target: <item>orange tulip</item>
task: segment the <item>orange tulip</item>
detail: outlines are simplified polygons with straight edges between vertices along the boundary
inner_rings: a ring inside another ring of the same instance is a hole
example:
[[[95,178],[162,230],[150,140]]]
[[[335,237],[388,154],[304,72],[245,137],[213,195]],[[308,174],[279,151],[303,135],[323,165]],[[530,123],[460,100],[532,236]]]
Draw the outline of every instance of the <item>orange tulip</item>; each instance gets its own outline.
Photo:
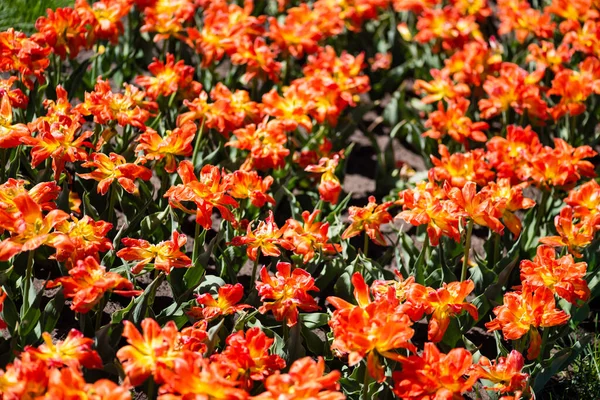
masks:
[[[237,304],[242,300],[244,293],[244,288],[242,284],[238,283],[234,285],[226,284],[218,288],[218,296],[216,300],[210,293],[204,293],[197,296],[196,301],[204,307],[192,307],[188,314],[195,318],[201,318],[210,321],[221,316],[231,315],[251,306],[244,304]]]
[[[356,236],[364,230],[366,235],[368,235],[373,242],[381,246],[387,246],[386,241],[380,231],[381,226],[392,221],[392,217],[387,210],[394,202],[384,202],[378,206],[374,196],[370,196],[368,205],[364,207],[359,207],[351,206],[348,211],[351,224],[342,234],[341,239],[347,239]]]
[[[246,171],[238,170],[226,176],[225,179],[230,187],[229,194],[236,199],[250,199],[251,204],[259,208],[263,207],[268,202],[274,205],[275,203],[275,199],[267,193],[273,182],[273,178],[270,176],[263,178],[258,175],[256,171]]]
[[[94,41],[99,40],[109,40],[111,44],[116,45],[124,29],[123,24],[121,21],[130,11],[132,4],[129,0],[122,1],[101,0],[95,2],[90,6],[86,0],[76,0],[75,4],[75,8],[79,15],[85,15],[84,19],[91,21],[90,24],[93,28],[93,32],[87,33],[92,36]]]
[[[76,111],[84,115],[94,115],[94,123],[105,125],[115,120],[119,125],[123,126],[130,125],[144,131],[146,128],[145,123],[151,116],[151,111],[157,107],[156,103],[143,101],[145,93],[132,85],[124,84],[125,89],[124,93],[114,93],[108,80],[104,81],[99,76],[93,92],[86,92],[84,102],[75,107]]]
[[[17,147],[21,143],[22,139],[30,135],[29,129],[23,124],[13,124],[13,111],[8,93],[4,92],[1,96],[0,103],[0,148],[4,149]]]
[[[212,225],[212,212],[215,207],[219,210],[224,220],[233,221],[234,217],[229,207],[237,208],[238,204],[232,197],[227,194],[229,186],[218,167],[210,165],[205,165],[202,169],[198,178],[195,176],[194,167],[190,161],[184,159],[179,165],[177,170],[183,184],[173,186],[166,191],[163,197],[168,197],[170,206],[181,210],[190,214],[196,214],[196,223],[200,225],[205,229],[210,229]],[[183,201],[195,202],[197,208],[195,212],[189,209],[182,204]]]
[[[246,236],[235,236],[230,243],[234,246],[247,246],[247,254],[251,261],[256,261],[260,253],[267,256],[278,257],[281,253],[279,246],[289,250],[293,249],[293,244],[283,237],[285,231],[285,227],[279,228],[274,221],[273,211],[269,210],[268,216],[264,221],[260,221],[256,229],[253,231],[250,224],[248,226]]]
[[[153,263],[154,269],[165,272],[168,275],[173,268],[188,268],[192,266],[192,261],[185,253],[180,250],[186,244],[187,240],[186,236],[175,231],[173,231],[171,240],[164,241],[154,245],[143,239],[139,239],[125,238],[121,240],[122,244],[126,247],[117,252],[117,256],[127,261],[139,261],[130,271],[135,274],[140,273],[146,264]]]
[[[460,189],[455,187],[451,187],[447,181],[444,187],[447,192],[448,196],[464,213],[468,217],[475,223],[481,226],[488,227],[499,234],[503,233],[504,227],[498,218],[502,217],[502,209],[505,208],[506,199],[502,198],[497,202],[491,197],[489,192],[483,191],[477,192],[476,183],[469,181]]]
[[[67,248],[58,248],[55,256],[58,261],[67,263],[67,268],[72,267],[78,260],[82,260],[89,255],[99,260],[99,253],[113,250],[112,242],[107,236],[114,225],[101,220],[95,221],[89,216],[85,216],[79,219],[72,215],[70,219],[61,222],[56,226],[55,230],[65,235],[69,240],[72,245]]]
[[[488,186],[484,187],[482,191],[489,195],[491,202],[499,212],[503,222],[513,235],[518,236],[522,229],[522,224],[520,220],[515,214],[516,211],[532,208],[535,204],[534,200],[523,196],[523,189],[529,185],[525,182],[517,185],[511,186],[509,178],[499,179],[496,182],[489,182]]]
[[[337,204],[342,188],[341,184],[335,173],[337,167],[339,163],[340,158],[343,158],[343,153],[333,154],[332,158],[324,157],[320,159],[318,165],[310,165],[305,168],[305,171],[313,173],[321,173],[320,183],[318,188],[321,200],[328,202],[334,205]]]
[[[35,167],[48,158],[52,157],[52,168],[54,171],[54,179],[58,181],[66,163],[68,162],[73,163],[77,161],[86,161],[88,157],[86,147],[92,147],[92,144],[86,140],[94,134],[90,131],[83,132],[78,135],[81,127],[80,123],[66,116],[61,116],[57,121],[50,124],[44,121],[40,122],[37,127],[39,131],[36,137],[23,137],[22,142],[33,147],[31,150],[32,166]]]
[[[82,366],[86,368],[102,368],[102,362],[98,354],[92,347],[94,340],[86,337],[79,331],[75,329],[71,329],[65,339],[57,341],[53,343],[51,336],[48,332],[43,332],[42,336],[44,343],[38,347],[26,346],[24,351],[30,354],[32,359],[43,360],[50,366],[55,367],[67,366],[71,368],[79,368]]]
[[[422,134],[423,136],[438,140],[447,134],[455,141],[465,146],[465,150],[469,148],[468,139],[480,142],[487,142],[487,135],[482,131],[488,129],[489,125],[484,122],[473,122],[469,117],[465,115],[469,106],[469,101],[461,97],[449,102],[446,110],[442,101],[438,102],[438,110],[431,113],[425,123],[425,127],[430,129]]]
[[[22,353],[20,357],[16,358],[12,363],[7,365],[5,370],[0,370],[0,391],[6,399],[14,400],[42,398],[47,393],[50,369],[45,361],[41,360],[32,359],[28,353]]]
[[[112,292],[124,296],[136,296],[142,293],[142,291],[134,290],[134,285],[128,280],[120,275],[113,272],[106,271],[105,267],[100,265],[91,255],[83,260],[78,260],[76,266],[70,269],[68,277],[61,277],[49,282],[46,288],[53,288],[59,286],[63,287],[65,297],[73,300],[72,301],[71,309],[80,313],[87,313],[102,299],[107,292]]]
[[[325,371],[325,363],[322,357],[315,361],[309,357],[305,357],[295,361],[290,367],[288,374],[282,374],[278,371],[266,379],[265,384],[266,392],[251,398],[255,400],[309,399],[320,400],[342,400],[346,398],[339,390],[339,380],[341,376],[339,371],[332,371],[324,375]]]
[[[428,333],[428,340],[436,343],[442,340],[450,322],[450,318],[463,312],[467,311],[476,322],[478,318],[478,311],[475,305],[465,301],[466,297],[474,290],[475,285],[470,279],[462,282],[458,282],[444,283],[441,288],[435,289],[416,284],[412,285],[408,295],[410,302],[423,305],[425,313],[431,315],[429,322]]]
[[[460,241],[459,222],[459,218],[464,217],[464,211],[460,210],[459,206],[450,200],[446,199],[446,192],[439,187],[436,183],[431,181],[418,183],[416,188],[404,190],[400,195],[399,203],[403,205],[403,211],[396,215],[395,219],[402,219],[414,226],[427,225],[428,238],[433,246],[438,246],[441,235],[445,235],[458,242]]]
[[[80,371],[69,368],[53,369],[49,371],[48,388],[43,399],[54,399],[58,400],[79,399],[110,400],[131,400],[131,394],[130,389],[126,386],[121,386],[107,379],[102,379],[98,380],[92,384],[85,382],[83,375]]]
[[[5,183],[0,184],[0,208],[9,213],[15,213],[19,212],[14,200],[18,196],[23,194],[27,195],[36,203],[40,205],[43,211],[50,211],[57,208],[55,202],[59,196],[61,189],[55,182],[41,182],[28,190],[24,187],[30,183],[20,179],[9,178]]]
[[[244,388],[249,389],[253,388],[253,381],[263,381],[275,372],[285,368],[285,362],[280,356],[273,354],[269,351],[275,340],[270,338],[259,328],[255,327],[245,331],[238,331],[228,336],[226,340],[226,346],[223,351],[212,356],[211,361],[232,363],[232,367],[236,372],[234,375],[236,381],[242,381]]]
[[[29,89],[33,89],[34,83],[34,77],[41,84],[45,83],[45,70],[50,64],[49,54],[53,51],[51,48],[43,43],[40,43],[33,38],[28,38],[24,33],[16,31],[12,28],[8,28],[5,32],[0,32],[0,47],[2,55],[0,65],[0,72],[12,72],[13,75],[19,74],[25,86]]]
[[[32,38],[46,43],[52,49],[53,53],[58,54],[62,60],[68,55],[72,59],[76,58],[79,53],[82,49],[88,48],[88,43],[86,37],[86,26],[90,21],[85,19],[75,10],[69,7],[53,9],[47,9],[47,16],[40,16],[34,25],[38,31]]]
[[[397,361],[399,356],[394,350],[402,348],[412,351],[417,351],[410,341],[415,331],[411,328],[412,322],[408,315],[402,312],[399,301],[393,288],[389,287],[386,297],[381,296],[374,301],[370,298],[369,289],[360,273],[355,273],[352,277],[352,282],[354,286],[354,295],[359,305],[355,306],[337,297],[328,297],[327,301],[336,308],[329,323],[332,329],[334,338],[332,349],[338,356],[347,355],[350,367],[356,364],[366,357],[369,374],[381,383],[385,378],[383,367],[380,360],[381,356]]]
[[[127,339],[128,345],[121,347],[117,353],[117,357],[123,366],[128,382],[135,387],[139,385],[152,375],[155,381],[160,382],[160,369],[173,367],[176,359],[180,357],[180,352],[176,349],[178,332],[176,325],[173,321],[169,321],[162,329],[154,319],[146,318],[141,323],[142,331],[142,335],[130,321],[124,321],[124,329],[122,335]]]
[[[230,363],[212,362],[196,353],[186,352],[173,363],[173,368],[164,368],[167,364],[161,359],[159,363],[164,366],[158,369],[159,376],[154,378],[159,382],[166,382],[159,390],[162,394],[157,398],[161,400],[182,399],[210,399],[247,400],[249,396],[245,390],[238,388],[239,382],[230,379],[233,367]],[[156,342],[160,345],[162,338]]]
[[[227,143],[227,146],[231,146],[242,150],[246,150],[250,152],[247,159],[240,169],[247,170],[256,169],[260,170],[281,168],[285,165],[286,157],[290,154],[290,150],[286,148],[288,138],[286,132],[284,123],[277,119],[268,121],[266,117],[260,124],[250,124],[243,128],[237,129],[232,134],[237,138]]]
[[[276,265],[277,272],[274,277],[270,275],[266,267],[262,267],[260,274],[260,280],[256,282],[257,291],[263,302],[259,309],[260,314],[272,311],[277,321],[284,321],[290,327],[294,326],[297,322],[298,316],[298,310],[309,312],[316,311],[320,309],[315,300],[308,292],[320,290],[314,285],[314,278],[305,270],[297,268],[292,271],[290,263],[280,262]]]
[[[540,239],[540,243],[555,247],[567,247],[568,251],[577,257],[582,257],[581,250],[588,246],[592,241],[596,232],[596,225],[598,225],[598,217],[583,217],[579,222],[575,222],[575,218],[573,214],[573,209],[569,206],[563,208],[555,218],[554,222],[556,230],[559,235],[555,236],[544,237]]]
[[[111,184],[116,179],[123,189],[129,193],[135,194],[139,191],[135,185],[134,180],[138,178],[147,181],[152,177],[152,171],[145,167],[135,164],[127,163],[124,157],[116,153],[112,153],[108,156],[103,153],[92,153],[92,160],[82,164],[82,167],[95,168],[91,173],[81,174],[77,174],[84,179],[92,179],[98,181],[97,191],[102,195],[106,194]]]
[[[399,360],[402,365],[402,370],[393,373],[394,386],[393,390],[396,396],[405,399],[446,399],[461,398],[464,393],[470,391],[477,379],[477,374],[471,373],[472,363],[472,357],[470,352],[463,348],[452,349],[448,354],[441,353],[434,343],[427,342],[424,347],[422,356],[413,355],[408,357],[403,357]]]
[[[542,122],[547,119],[548,113],[548,106],[541,96],[542,94],[541,89],[537,84],[543,75],[543,71],[537,71],[530,74],[516,64],[504,62],[501,65],[498,77],[489,75],[482,86],[489,97],[479,101],[478,105],[481,112],[481,117],[485,119],[489,119],[506,112],[510,109],[514,109],[517,114],[524,114],[527,110],[527,115],[531,118]]]
[[[311,213],[307,211],[303,211],[302,216],[304,222],[302,225],[299,221],[289,218],[283,228],[284,232],[283,238],[293,244],[294,254],[303,255],[303,262],[306,263],[313,259],[317,250],[326,253],[333,254],[342,250],[340,244],[333,244],[329,243],[329,223],[316,221],[320,211],[316,210]]]
[[[529,375],[522,372],[524,366],[525,360],[522,354],[515,350],[512,350],[507,357],[500,357],[496,360],[490,361],[486,356],[481,356],[478,364],[474,366],[475,371],[479,374],[480,379],[485,379],[492,382],[494,385],[493,387],[483,387],[488,390],[492,390],[503,394],[509,392],[523,392],[527,387],[527,382]]]
[[[63,221],[68,219],[69,215],[60,210],[53,210],[44,216],[42,212],[42,207],[32,199],[29,195],[24,193],[15,197],[13,201],[17,212],[10,213],[0,209],[0,228],[7,230],[12,235],[0,242],[0,261],[6,261],[17,254],[22,252],[34,250],[43,245],[49,245],[56,248],[63,248],[65,251],[72,248],[70,241],[64,234],[57,232],[52,232],[54,227]]]
[[[600,214],[600,185],[594,180],[590,180],[576,189],[572,189],[569,193],[567,198],[563,201],[573,208],[574,216],[579,217],[584,217],[590,215],[592,216]]]
[[[157,100],[159,96],[168,97],[179,92],[185,98],[193,98],[197,97],[202,89],[202,85],[198,82],[194,81],[194,67],[185,65],[184,60],[179,60],[176,64],[174,54],[166,53],[166,62],[161,61],[156,58],[148,67],[148,71],[154,76],[137,76],[134,83],[143,87],[148,97],[152,100]]]
[[[541,339],[538,327],[547,328],[564,324],[569,320],[569,315],[555,307],[555,300],[553,292],[545,286],[534,287],[530,285],[524,285],[521,292],[509,292],[504,295],[503,304],[494,308],[495,319],[485,324],[488,331],[501,330],[506,340],[516,340],[528,334],[530,339],[530,343],[527,356],[531,360],[537,358],[541,348]]]
[[[434,166],[429,172],[429,176],[431,180],[442,182],[446,180],[453,186],[461,188],[468,182],[471,181],[483,186],[489,181],[493,179],[495,175],[488,164],[484,160],[485,153],[482,149],[478,149],[465,153],[457,153],[451,154],[445,145],[439,145],[440,159],[434,156],[430,156],[432,162]]]
[[[587,271],[587,264],[584,262],[575,263],[571,255],[556,258],[556,253],[553,247],[541,245],[537,249],[536,255],[532,261],[526,260],[521,261],[520,267],[521,273],[521,280],[524,285],[530,285],[535,287],[542,286],[549,288],[552,292],[574,304],[587,301],[590,295],[590,290],[585,279],[585,275]]]
[[[463,83],[454,83],[450,78],[448,70],[439,70],[434,69],[430,70],[433,80],[429,82],[416,79],[414,89],[417,94],[428,94],[420,100],[426,104],[428,104],[443,100],[447,101],[470,95],[470,90],[469,86]]]
[[[193,149],[191,144],[196,134],[197,128],[194,123],[189,122],[171,131],[167,131],[165,137],[161,137],[154,130],[148,129],[136,139],[139,143],[134,151],[145,153],[139,157],[138,161],[143,162],[147,160],[165,160],[164,168],[167,173],[174,173],[177,167],[176,156],[192,156]]]

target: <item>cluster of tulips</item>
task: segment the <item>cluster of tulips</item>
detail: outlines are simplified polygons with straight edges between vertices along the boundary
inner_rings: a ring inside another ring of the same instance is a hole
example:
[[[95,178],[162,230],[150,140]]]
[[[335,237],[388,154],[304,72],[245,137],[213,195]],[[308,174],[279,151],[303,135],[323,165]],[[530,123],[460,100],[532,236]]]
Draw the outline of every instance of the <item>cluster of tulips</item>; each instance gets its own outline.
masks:
[[[578,326],[593,316],[592,300],[600,295],[600,187],[596,177],[600,80],[600,3],[593,0],[534,2],[523,0],[276,0],[76,0],[72,7],[49,9],[27,33],[8,28],[0,37],[0,400],[127,400],[141,395],[160,400],[247,399],[460,399],[463,395],[502,400],[533,399],[554,375],[567,369],[593,338]],[[375,189],[362,198],[352,194],[347,169],[373,161],[355,152],[357,137],[366,137],[375,153]],[[409,165],[407,153],[425,165]]]

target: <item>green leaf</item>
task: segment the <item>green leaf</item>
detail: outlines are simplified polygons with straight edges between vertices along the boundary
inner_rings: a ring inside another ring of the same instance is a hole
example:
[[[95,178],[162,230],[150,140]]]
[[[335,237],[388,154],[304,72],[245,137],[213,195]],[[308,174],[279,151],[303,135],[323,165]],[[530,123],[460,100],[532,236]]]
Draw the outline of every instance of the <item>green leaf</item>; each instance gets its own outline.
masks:
[[[554,375],[563,370],[577,358],[582,352],[591,339],[593,335],[587,335],[577,342],[570,348],[563,349],[555,353],[550,360],[542,364],[538,364],[532,374],[533,383],[531,385],[533,390],[537,395],[541,392],[546,384]]]
[[[303,325],[310,330],[318,328],[327,324],[329,320],[329,315],[325,313],[302,313],[304,314],[299,314],[299,318]]]
[[[2,315],[2,319],[7,325],[8,329],[12,336],[14,336],[17,328],[17,324],[19,323],[19,313],[16,308],[15,304],[9,296],[7,296],[4,301],[2,310],[1,315]]]
[[[48,303],[44,309],[44,312],[42,316],[42,326],[44,332],[51,332],[55,327],[57,322],[60,317],[62,310],[64,306],[64,296],[62,288],[54,295],[52,300]]]
[[[135,299],[135,305],[132,311],[131,318],[132,322],[136,324],[140,323],[142,320],[148,316],[149,307],[151,306],[157,289],[165,278],[164,273],[160,273],[151,283],[145,290],[144,293]]]

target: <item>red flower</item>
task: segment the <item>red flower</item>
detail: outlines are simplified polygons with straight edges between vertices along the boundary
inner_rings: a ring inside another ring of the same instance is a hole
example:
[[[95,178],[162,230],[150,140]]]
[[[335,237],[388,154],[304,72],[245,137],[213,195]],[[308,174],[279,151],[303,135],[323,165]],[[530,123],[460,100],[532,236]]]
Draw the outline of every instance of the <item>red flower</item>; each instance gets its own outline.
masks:
[[[225,284],[218,289],[218,295],[216,300],[211,294],[207,293],[201,294],[196,297],[196,301],[204,307],[194,307],[187,313],[194,318],[201,318],[210,321],[221,316],[231,315],[251,306],[244,304],[237,304],[242,300],[244,293],[244,288],[242,284],[238,283],[234,285]]]
[[[590,290],[586,281],[584,278],[587,271],[587,264],[584,262],[575,263],[571,255],[556,258],[556,250],[552,247],[543,245],[538,247],[533,261],[523,260],[520,265],[522,283],[536,287],[540,286],[544,286],[548,288],[559,296],[574,304],[587,301],[590,295]]]
[[[242,381],[244,388],[251,389],[254,381],[262,381],[275,372],[285,368],[285,362],[279,355],[271,354],[269,350],[274,343],[274,339],[269,338],[259,328],[255,327],[247,330],[246,332],[240,331],[233,333],[227,337],[225,349],[220,353],[215,354],[211,357],[211,361],[224,362],[231,363],[234,374],[232,379],[236,381]]]
[[[128,382],[135,386],[142,384],[148,377],[153,376],[154,380],[160,383],[160,370],[164,368],[168,368],[172,367],[176,358],[180,357],[180,353],[176,348],[178,341],[178,333],[176,325],[173,321],[169,321],[162,329],[154,319],[146,318],[141,323],[142,335],[130,321],[124,321],[124,329],[122,335],[127,339],[128,345],[121,347],[117,353],[117,357],[123,366]]]
[[[148,71],[154,76],[138,76],[135,80],[136,84],[142,86],[145,90],[148,97],[153,100],[157,100],[159,96],[168,97],[178,92],[184,94],[183,98],[194,98],[199,95],[203,87],[200,83],[193,80],[194,76],[194,67],[185,65],[184,60],[179,60],[176,64],[173,54],[167,53],[166,58],[166,62],[161,61],[156,58],[148,67]]]
[[[437,140],[448,134],[454,141],[464,145],[465,149],[469,149],[468,140],[469,139],[479,142],[487,142],[487,137],[483,130],[489,129],[489,125],[485,122],[474,122],[466,115],[470,102],[461,97],[454,101],[450,101],[445,111],[443,102],[438,102],[438,110],[430,113],[428,119],[425,123],[425,127],[431,128],[422,135]]]
[[[256,287],[263,303],[263,305],[259,308],[259,312],[263,314],[269,311],[273,312],[276,320],[285,322],[289,327],[293,326],[297,323],[298,315],[298,310],[309,312],[316,311],[320,309],[315,300],[308,292],[320,290],[314,285],[314,278],[305,270],[297,268],[292,271],[290,263],[279,262],[276,267],[278,271],[274,277],[269,274],[267,268],[263,267],[260,272],[261,280],[256,282]],[[274,300],[270,302],[265,302],[265,300]]]
[[[337,204],[342,188],[341,184],[335,173],[336,169],[343,154],[334,154],[332,158],[326,157],[321,158],[318,165],[310,165],[305,168],[305,171],[313,173],[322,173],[320,183],[318,188],[321,200],[328,202],[334,205]]]
[[[525,390],[527,386],[528,374],[521,372],[524,366],[525,360],[522,354],[515,350],[512,350],[507,357],[499,357],[499,359],[490,361],[487,357],[481,356],[478,364],[474,366],[481,379],[485,379],[490,381],[495,385],[491,387],[483,387],[486,389],[496,391],[500,393],[517,392],[521,392]]]
[[[555,227],[559,236],[554,236],[544,237],[540,239],[540,243],[555,247],[567,247],[568,251],[577,257],[581,257],[581,250],[589,245],[592,241],[596,232],[596,226],[599,222],[597,217],[583,216],[579,222],[575,221],[572,208],[568,206],[561,209],[560,214],[556,216],[554,221]]]
[[[108,80],[104,81],[99,76],[93,92],[89,93],[85,92],[85,101],[74,108],[83,115],[94,115],[94,123],[105,125],[115,120],[119,125],[123,126],[130,125],[144,131],[146,130],[145,122],[151,117],[150,109],[155,109],[157,105],[153,102],[144,102],[145,93],[133,86],[125,84],[125,93],[114,93]]]
[[[340,375],[339,371],[332,371],[324,375],[325,371],[325,363],[322,357],[315,361],[309,357],[305,357],[295,361],[290,367],[288,374],[282,374],[278,371],[266,379],[264,386],[267,391],[251,399],[256,400],[308,399],[321,400],[342,400],[346,397],[338,391]]]
[[[130,271],[135,274],[141,272],[145,265],[152,263],[155,269],[169,274],[173,268],[188,268],[192,266],[192,261],[185,253],[180,250],[186,244],[187,240],[186,236],[175,231],[173,231],[171,240],[164,241],[156,245],[152,244],[145,240],[141,239],[124,238],[120,241],[127,247],[122,249],[117,252],[117,256],[127,261],[139,261],[134,267]]]
[[[89,215],[79,219],[72,215],[70,219],[63,221],[56,226],[56,231],[64,234],[69,240],[72,245],[67,248],[57,248],[56,259],[62,262],[66,262],[69,269],[79,260],[83,260],[86,256],[92,256],[99,261],[99,253],[113,250],[112,242],[107,236],[114,225],[101,220],[95,222]]]
[[[364,230],[366,234],[370,237],[372,241],[381,246],[386,246],[387,244],[383,236],[380,231],[381,226],[392,221],[392,217],[387,210],[394,202],[387,202],[377,205],[374,196],[370,196],[368,205],[364,207],[359,207],[351,206],[348,211],[351,224],[342,234],[342,239],[347,239],[357,235]]]
[[[468,218],[478,225],[488,227],[499,234],[503,233],[504,227],[499,220],[502,215],[502,209],[507,200],[503,198],[497,203],[490,195],[489,191],[476,191],[476,183],[469,180],[462,189],[452,187],[446,182],[445,188],[449,198],[455,202]]]
[[[21,143],[22,139],[27,137],[30,135],[29,130],[25,124],[13,124],[13,111],[10,99],[9,94],[0,92],[1,99],[0,100],[0,148],[5,149],[16,147]]]
[[[472,357],[470,352],[463,348],[455,348],[447,354],[441,353],[433,343],[425,343],[422,356],[415,355],[407,357],[403,357],[399,360],[402,365],[402,371],[393,372],[394,387],[393,391],[399,398],[419,399],[423,400],[430,399],[447,399],[460,398],[462,394],[469,391],[477,380],[478,375],[469,372],[472,366]]]
[[[179,163],[177,171],[183,183],[172,187],[167,190],[164,196],[169,198],[169,203],[172,207],[180,209],[187,213],[196,214],[196,223],[200,225],[205,229],[210,229],[212,225],[212,214],[213,208],[217,208],[220,212],[224,220],[233,221],[234,217],[228,207],[238,207],[238,203],[233,198],[227,194],[229,187],[228,183],[224,179],[218,167],[210,165],[205,165],[200,172],[199,179],[194,175],[194,167],[190,161],[185,160]],[[190,201],[195,203],[197,208],[195,212],[189,209],[182,204],[183,201]]]
[[[281,253],[278,245],[289,250],[293,249],[293,244],[286,239],[282,237],[285,231],[285,227],[279,228],[274,221],[273,211],[269,210],[268,216],[265,220],[260,222],[255,230],[253,231],[250,224],[248,226],[246,236],[237,236],[232,239],[231,244],[235,246],[247,245],[247,254],[250,260],[256,261],[260,253],[267,256],[278,257]]]
[[[43,332],[42,336],[44,343],[36,348],[31,346],[26,346],[24,351],[30,354],[33,359],[43,360],[51,367],[58,367],[67,366],[74,369],[80,368],[82,366],[86,368],[102,368],[102,361],[96,351],[91,348],[95,340],[86,337],[79,331],[75,329],[71,329],[65,339],[57,341],[53,343],[51,336],[48,332]]]
[[[537,358],[541,347],[541,338],[538,329],[539,327],[548,328],[564,324],[568,321],[569,315],[563,311],[556,308],[554,295],[551,290],[544,286],[534,287],[530,285],[524,285],[521,292],[509,292],[504,295],[503,304],[494,308],[495,319],[485,324],[488,331],[502,330],[504,338],[508,340],[517,340],[529,333],[530,345],[527,355],[530,360]]]
[[[445,145],[439,145],[440,159],[432,155],[430,157],[434,167],[430,169],[428,175],[430,179],[441,182],[448,181],[454,187],[462,188],[467,182],[471,181],[483,186],[493,179],[495,174],[491,169],[488,163],[484,160],[485,154],[482,149],[478,149],[464,153],[457,153],[451,154]]]
[[[450,323],[450,317],[461,313],[466,310],[476,322],[478,318],[478,311],[475,305],[465,301],[467,296],[472,292],[475,286],[472,280],[467,280],[462,282],[452,282],[448,284],[444,283],[442,288],[435,289],[416,284],[412,285],[408,296],[411,302],[418,305],[422,304],[426,314],[431,314],[428,330],[428,340],[435,342],[441,341]]]
[[[250,199],[251,204],[259,208],[263,207],[268,202],[272,204],[276,204],[273,196],[266,194],[273,182],[273,178],[270,176],[263,178],[258,175],[256,171],[246,171],[238,170],[226,176],[225,179],[230,187],[229,194],[236,199]]]
[[[427,225],[427,233],[432,245],[437,246],[442,235],[446,235],[458,242],[460,241],[459,224],[459,218],[463,217],[464,213],[454,201],[446,199],[446,192],[439,187],[435,182],[420,182],[415,189],[407,189],[400,193],[400,198],[399,203],[403,205],[403,211],[398,214],[395,218],[400,218],[415,226]]]
[[[113,272],[106,271],[105,267],[100,265],[93,257],[88,257],[84,260],[78,260],[76,266],[69,270],[69,277],[61,277],[49,282],[46,288],[53,288],[58,286],[62,286],[66,298],[72,299],[71,309],[77,312],[83,313],[87,313],[97,304],[98,304],[106,292],[112,292],[125,296],[136,296],[142,293],[142,291],[134,290],[134,285],[128,280],[120,275]]]
[[[327,301],[337,308],[328,324],[332,328],[334,339],[331,349],[338,355],[348,355],[349,366],[357,365],[366,356],[368,373],[380,383],[385,379],[384,369],[380,359],[381,356],[394,360],[398,360],[400,356],[394,351],[401,348],[413,351],[417,351],[410,341],[414,334],[411,320],[400,303],[393,288],[389,287],[385,296],[378,296],[375,301],[371,301],[369,294],[369,289],[360,273],[354,273],[352,280],[354,288],[354,296],[359,305],[355,306],[338,297],[328,297]]]
[[[145,152],[139,159],[140,162],[148,160],[165,160],[164,168],[166,172],[171,173],[175,172],[177,165],[176,160],[176,156],[192,156],[193,149],[191,144],[196,134],[197,128],[194,123],[189,122],[182,125],[182,126],[171,131],[167,131],[165,137],[161,137],[153,130],[149,128],[146,132],[142,133],[137,139],[139,143],[134,151],[139,152]]]
[[[53,210],[44,216],[42,212],[42,207],[31,198],[28,194],[24,193],[17,196],[13,199],[16,211],[12,213],[0,209],[0,228],[4,229],[10,232],[11,236],[0,242],[0,261],[6,261],[20,252],[30,251],[34,250],[43,245],[49,245],[56,248],[72,249],[72,245],[66,236],[61,233],[51,231],[56,225],[69,218],[69,215],[60,210]]]
[[[134,183],[135,179],[149,180],[152,176],[152,171],[145,167],[131,163],[127,163],[124,157],[116,153],[112,153],[108,156],[103,153],[92,153],[92,160],[82,164],[82,167],[95,168],[91,173],[81,174],[77,174],[84,179],[92,179],[98,181],[97,191],[102,195],[106,194],[110,186],[115,179],[128,193],[137,194],[138,190]]]
[[[86,26],[90,21],[81,18],[81,16],[74,8],[66,8],[47,9],[47,16],[38,17],[35,26],[38,31],[32,38],[45,42],[53,51],[63,59],[68,55],[73,60],[78,54],[80,50],[88,47],[86,36],[87,31]]]
[[[303,224],[293,219],[288,219],[285,225],[282,229],[284,230],[284,240],[291,242],[293,246],[293,250],[295,254],[303,255],[303,262],[307,263],[314,258],[316,250],[331,254],[341,251],[341,245],[328,243],[329,222],[319,222],[316,220],[320,212],[319,210],[315,210],[312,214],[307,211],[303,211],[302,216],[304,222]]]

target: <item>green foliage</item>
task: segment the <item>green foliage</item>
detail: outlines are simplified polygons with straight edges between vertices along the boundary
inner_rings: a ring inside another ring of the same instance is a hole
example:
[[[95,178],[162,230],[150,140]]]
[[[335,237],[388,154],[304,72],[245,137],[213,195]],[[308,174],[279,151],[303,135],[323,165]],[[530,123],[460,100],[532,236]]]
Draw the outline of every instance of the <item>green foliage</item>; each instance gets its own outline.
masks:
[[[46,9],[55,9],[61,7],[68,7],[74,4],[74,0],[5,0],[0,3],[0,30],[3,31],[9,28],[13,28],[24,32],[30,34],[35,31],[35,23],[38,17],[46,15]]]

